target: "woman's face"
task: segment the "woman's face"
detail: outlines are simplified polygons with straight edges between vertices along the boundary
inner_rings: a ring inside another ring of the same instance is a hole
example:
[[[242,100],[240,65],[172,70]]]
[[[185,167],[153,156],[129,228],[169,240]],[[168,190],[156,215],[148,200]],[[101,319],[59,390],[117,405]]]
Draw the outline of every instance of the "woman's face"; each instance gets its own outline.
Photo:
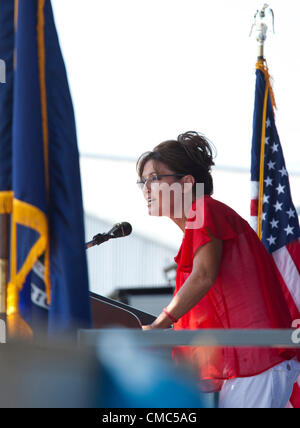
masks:
[[[148,206],[148,214],[154,216],[166,216],[172,218],[182,218],[183,214],[182,203],[182,195],[183,197],[182,185],[179,177],[174,175],[176,174],[172,171],[164,164],[160,162],[155,162],[155,165],[151,159],[145,164],[141,180],[146,182],[143,188],[143,194]]]

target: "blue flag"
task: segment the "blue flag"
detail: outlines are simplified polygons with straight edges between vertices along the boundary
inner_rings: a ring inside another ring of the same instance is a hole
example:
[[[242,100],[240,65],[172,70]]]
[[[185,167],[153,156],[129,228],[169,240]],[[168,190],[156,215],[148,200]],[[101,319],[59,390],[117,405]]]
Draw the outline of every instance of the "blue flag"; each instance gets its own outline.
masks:
[[[11,126],[6,126],[6,136],[12,155],[7,157],[7,161],[0,163],[1,175],[6,173],[5,166],[11,178],[11,188],[4,189],[13,192],[11,213],[10,270],[10,282],[8,287],[7,308],[8,316],[21,315],[35,329],[32,323],[35,318],[34,313],[41,311],[42,316],[36,318],[47,320],[48,331],[60,334],[69,333],[80,327],[88,327],[90,323],[90,314],[87,265],[84,244],[84,232],[83,213],[78,151],[74,115],[65,68],[58,41],[50,0],[19,0],[14,11],[15,21],[15,31],[12,36],[14,45],[10,44],[9,55],[13,56],[13,45],[15,50],[15,68],[11,84],[11,106],[7,100],[0,108],[4,109],[8,107],[11,112]],[[1,4],[11,8],[12,0],[2,0]],[[13,18],[10,22],[10,29],[14,27]]]
[[[5,0],[0,3],[0,54],[1,76],[5,78],[0,80],[0,214],[10,214],[12,206],[12,176],[11,172],[12,152],[12,116],[13,82],[13,68],[14,46],[14,1]]]

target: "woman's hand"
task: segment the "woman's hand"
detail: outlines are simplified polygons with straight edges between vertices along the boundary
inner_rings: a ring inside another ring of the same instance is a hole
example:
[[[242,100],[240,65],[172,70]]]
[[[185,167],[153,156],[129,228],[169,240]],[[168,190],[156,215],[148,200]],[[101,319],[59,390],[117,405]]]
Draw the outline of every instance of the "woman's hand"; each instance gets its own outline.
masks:
[[[151,324],[142,326],[143,331],[144,330],[161,329],[166,329],[171,327],[172,323],[172,321],[168,318],[164,312],[162,312]]]
[[[149,330],[153,329],[152,324],[148,325],[143,325],[142,328],[144,330]]]

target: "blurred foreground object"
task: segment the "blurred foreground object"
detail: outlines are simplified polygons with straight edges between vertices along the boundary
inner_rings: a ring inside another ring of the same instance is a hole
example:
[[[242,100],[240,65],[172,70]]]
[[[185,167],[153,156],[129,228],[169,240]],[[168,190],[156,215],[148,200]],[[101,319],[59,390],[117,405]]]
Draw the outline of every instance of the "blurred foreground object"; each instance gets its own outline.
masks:
[[[0,376],[1,380],[0,391],[0,408],[61,408],[96,407],[98,403],[99,391],[101,384],[101,372],[98,360],[93,353],[73,348],[68,348],[60,345],[54,346],[21,344],[17,343],[9,343],[1,345],[0,360]]]
[[[134,408],[198,408],[203,406],[198,389],[193,384],[193,380],[189,372],[177,369],[154,353],[142,351],[124,329],[115,342],[115,337],[108,343],[104,343],[96,348],[82,348],[71,347],[64,344],[40,345],[13,343],[1,345],[0,360],[0,408]]]
[[[155,348],[146,350],[141,348],[142,342],[137,340],[134,331],[116,330],[113,335],[105,334],[99,342],[97,348],[98,355],[105,369],[104,382],[106,388],[102,390],[101,401],[101,407],[134,408],[197,408],[208,407],[208,402],[196,386],[195,379],[187,368],[177,367],[172,363],[171,359],[165,358],[165,354]]]

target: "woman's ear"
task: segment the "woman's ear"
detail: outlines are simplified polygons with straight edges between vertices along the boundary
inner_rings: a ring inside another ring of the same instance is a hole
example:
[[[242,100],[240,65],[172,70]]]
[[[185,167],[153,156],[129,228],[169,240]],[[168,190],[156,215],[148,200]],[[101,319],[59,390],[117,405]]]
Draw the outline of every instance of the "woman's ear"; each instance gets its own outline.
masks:
[[[195,183],[195,178],[191,175],[185,175],[181,180],[182,185],[183,183],[183,193],[186,193],[190,191]]]

